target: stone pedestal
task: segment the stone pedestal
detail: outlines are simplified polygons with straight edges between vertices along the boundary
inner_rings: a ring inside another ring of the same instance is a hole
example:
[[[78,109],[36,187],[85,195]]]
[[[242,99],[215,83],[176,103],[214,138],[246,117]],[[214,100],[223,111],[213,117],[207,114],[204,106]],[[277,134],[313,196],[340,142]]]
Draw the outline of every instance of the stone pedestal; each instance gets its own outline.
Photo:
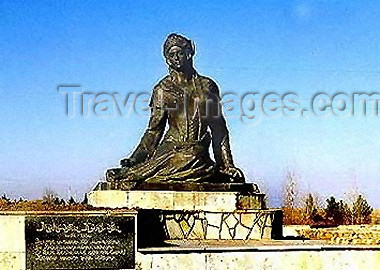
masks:
[[[143,235],[149,234],[148,240],[157,235],[164,235],[164,239],[175,240],[182,240],[195,239],[199,240],[218,239],[228,240],[271,239],[282,237],[282,211],[277,209],[267,209],[265,203],[265,194],[260,193],[256,185],[252,184],[235,184],[189,183],[177,184],[157,183],[151,184],[147,183],[139,184],[128,182],[111,182],[109,183],[99,183],[95,189],[88,193],[89,204],[95,207],[122,208],[137,209],[139,213],[138,224],[143,239]],[[157,221],[154,226],[158,226],[163,230],[150,235],[149,233],[153,219]]]

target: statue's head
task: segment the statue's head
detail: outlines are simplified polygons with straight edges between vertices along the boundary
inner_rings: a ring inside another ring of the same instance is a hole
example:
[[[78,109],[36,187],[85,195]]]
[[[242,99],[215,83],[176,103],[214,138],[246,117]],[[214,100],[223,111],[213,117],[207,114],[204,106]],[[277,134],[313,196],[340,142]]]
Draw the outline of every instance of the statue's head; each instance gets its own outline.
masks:
[[[181,35],[172,33],[167,38],[165,41],[163,51],[167,64],[172,68],[179,71],[188,69],[188,68],[192,67],[192,59],[194,55],[195,51],[193,43],[185,37]]]

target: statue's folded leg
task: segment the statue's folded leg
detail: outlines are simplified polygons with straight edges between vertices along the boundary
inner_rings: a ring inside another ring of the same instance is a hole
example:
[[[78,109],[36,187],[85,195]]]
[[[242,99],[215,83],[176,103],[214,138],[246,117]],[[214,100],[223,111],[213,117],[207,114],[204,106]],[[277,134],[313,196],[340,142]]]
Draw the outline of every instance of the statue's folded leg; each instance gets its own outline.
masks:
[[[171,157],[171,153],[165,153],[159,157],[152,159],[150,159],[140,164],[134,166],[128,167],[114,168],[107,170],[106,175],[106,181],[143,181],[153,176],[168,166],[168,163]]]
[[[130,167],[113,168],[108,170],[106,173],[106,177],[107,181],[121,181],[154,182],[201,182],[211,177],[214,173],[214,162],[206,155],[202,155],[196,152],[191,153],[188,149],[172,149],[168,151],[161,152],[159,156],[156,156],[140,164]]]

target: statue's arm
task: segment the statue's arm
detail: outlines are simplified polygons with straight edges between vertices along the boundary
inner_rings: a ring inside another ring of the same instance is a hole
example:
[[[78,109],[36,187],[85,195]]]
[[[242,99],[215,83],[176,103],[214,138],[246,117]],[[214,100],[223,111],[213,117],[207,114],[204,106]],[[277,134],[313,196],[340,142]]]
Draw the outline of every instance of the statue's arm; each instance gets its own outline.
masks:
[[[153,155],[158,145],[162,138],[165,128],[167,120],[167,112],[162,108],[152,105],[150,118],[148,126],[143,136],[142,137],[140,142],[132,154],[129,158],[121,160],[121,165],[128,167],[138,164],[143,162]]]
[[[240,181],[244,181],[244,176],[241,170],[235,167],[231,151],[230,145],[229,132],[227,126],[226,121],[223,115],[219,90],[215,82],[211,82],[210,88],[212,103],[211,101],[212,107],[209,111],[211,115],[208,116],[209,120],[209,126],[211,131],[212,137],[212,145],[216,164],[220,171],[224,173],[229,175],[236,180]]]
[[[219,96],[213,100],[213,113],[210,117],[209,124],[212,136],[212,145],[215,159],[217,166],[221,168],[221,169],[234,166],[233,160],[230,148],[229,135],[226,122],[222,112],[221,107],[219,100]]]

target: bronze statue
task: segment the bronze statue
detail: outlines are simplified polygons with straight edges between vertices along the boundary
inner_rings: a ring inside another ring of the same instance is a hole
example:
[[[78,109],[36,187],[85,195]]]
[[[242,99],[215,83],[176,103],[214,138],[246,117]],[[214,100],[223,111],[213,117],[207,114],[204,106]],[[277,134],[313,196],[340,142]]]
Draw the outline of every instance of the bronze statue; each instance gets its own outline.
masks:
[[[134,153],[128,158],[121,160],[121,168],[114,168],[107,171],[106,175],[107,181],[129,181],[149,183],[165,182],[170,183],[192,182],[201,183],[244,183],[244,176],[241,170],[235,167],[230,150],[229,135],[225,120],[222,113],[218,86],[213,80],[197,73],[193,66],[194,46],[190,40],[178,34],[170,34],[164,43],[163,52],[169,68],[169,74],[160,81],[154,88],[150,104],[151,114],[148,127]],[[209,147],[212,142],[215,163],[210,157]],[[166,124],[168,128],[165,134]]]

